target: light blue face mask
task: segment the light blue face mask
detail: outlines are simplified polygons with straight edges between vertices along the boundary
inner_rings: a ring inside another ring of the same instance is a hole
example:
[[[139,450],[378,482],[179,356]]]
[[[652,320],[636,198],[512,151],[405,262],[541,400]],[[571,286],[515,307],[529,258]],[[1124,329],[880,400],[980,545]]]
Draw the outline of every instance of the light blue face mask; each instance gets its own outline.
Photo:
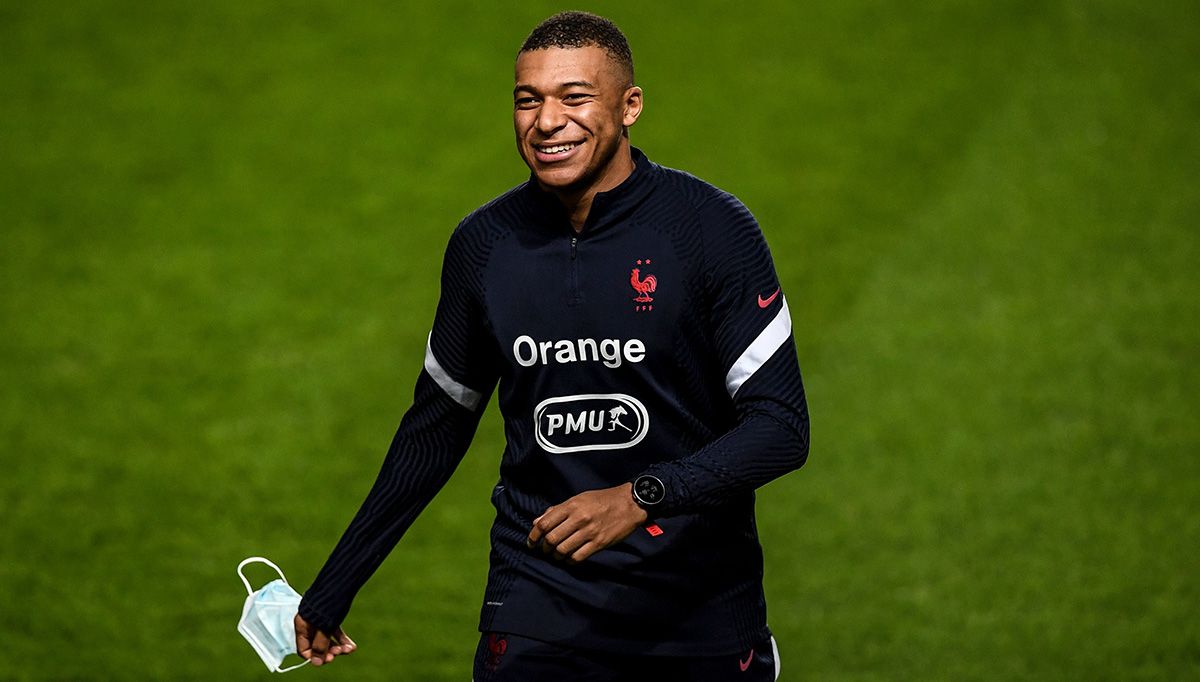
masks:
[[[251,645],[272,672],[286,672],[306,665],[307,660],[287,668],[279,667],[286,656],[297,653],[294,620],[302,597],[287,582],[281,570],[273,562],[261,557],[249,557],[238,565],[237,571],[248,593],[237,629]],[[257,591],[253,590],[242,569],[249,563],[263,563],[275,569],[281,578],[270,582]]]

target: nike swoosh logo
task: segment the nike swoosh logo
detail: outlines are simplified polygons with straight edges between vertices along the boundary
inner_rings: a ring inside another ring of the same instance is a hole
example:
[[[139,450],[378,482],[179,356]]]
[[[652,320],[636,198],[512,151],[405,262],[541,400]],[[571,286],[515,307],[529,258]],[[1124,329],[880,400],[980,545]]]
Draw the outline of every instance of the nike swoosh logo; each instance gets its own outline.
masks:
[[[758,295],[758,304],[760,308],[765,308],[771,304],[780,293],[780,288],[777,288],[775,292],[771,294],[768,298],[764,299],[761,295]]]
[[[753,659],[754,655],[754,651],[752,648],[745,661],[739,660],[739,667],[741,672],[745,672],[749,667]]]

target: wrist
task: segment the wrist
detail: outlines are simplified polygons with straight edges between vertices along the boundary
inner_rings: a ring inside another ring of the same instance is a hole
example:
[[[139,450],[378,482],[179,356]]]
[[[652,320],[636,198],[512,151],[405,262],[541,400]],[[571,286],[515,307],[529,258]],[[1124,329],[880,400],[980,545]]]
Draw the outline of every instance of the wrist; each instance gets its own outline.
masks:
[[[641,474],[631,481],[630,495],[635,505],[645,512],[647,520],[654,517],[661,509],[666,497],[666,488],[663,482],[656,476],[649,474]]]
[[[641,525],[647,522],[649,518],[647,511],[638,505],[632,493],[633,487],[632,482],[628,482],[618,487],[621,495],[627,502],[628,512],[630,517],[636,525]]]

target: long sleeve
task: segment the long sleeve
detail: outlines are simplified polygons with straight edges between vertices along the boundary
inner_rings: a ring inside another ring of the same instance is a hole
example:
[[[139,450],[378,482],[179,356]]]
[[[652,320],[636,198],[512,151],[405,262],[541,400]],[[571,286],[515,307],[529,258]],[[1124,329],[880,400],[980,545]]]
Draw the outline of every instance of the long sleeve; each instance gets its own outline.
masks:
[[[328,633],[339,627],[349,610],[352,600],[424,508],[448,480],[468,448],[496,379],[497,355],[474,280],[477,270],[469,242],[461,237],[461,226],[448,245],[442,271],[441,294],[432,330],[427,343],[424,365],[416,384],[413,403],[401,421],[373,487],[301,602],[299,614],[315,627]]]
[[[644,472],[662,480],[668,492],[659,515],[670,516],[712,507],[802,466],[808,457],[809,423],[806,398],[797,361],[789,309],[777,277],[771,255],[757,223],[748,210],[731,195],[723,193],[700,208],[701,233],[705,241],[709,311],[714,345],[737,421],[731,430],[686,457],[653,465]]]

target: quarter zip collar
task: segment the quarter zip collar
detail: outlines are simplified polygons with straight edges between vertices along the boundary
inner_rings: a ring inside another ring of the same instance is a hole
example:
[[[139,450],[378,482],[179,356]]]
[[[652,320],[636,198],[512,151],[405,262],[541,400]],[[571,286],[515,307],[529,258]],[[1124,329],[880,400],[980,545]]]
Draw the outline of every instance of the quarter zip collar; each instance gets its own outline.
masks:
[[[635,165],[632,173],[616,187],[608,191],[597,193],[593,199],[587,220],[579,236],[584,237],[618,223],[639,205],[653,191],[658,167],[650,161],[640,149],[631,146],[631,155]],[[553,229],[566,229],[572,231],[566,209],[553,193],[542,190],[532,173],[525,187],[525,193],[534,205],[541,220]]]

